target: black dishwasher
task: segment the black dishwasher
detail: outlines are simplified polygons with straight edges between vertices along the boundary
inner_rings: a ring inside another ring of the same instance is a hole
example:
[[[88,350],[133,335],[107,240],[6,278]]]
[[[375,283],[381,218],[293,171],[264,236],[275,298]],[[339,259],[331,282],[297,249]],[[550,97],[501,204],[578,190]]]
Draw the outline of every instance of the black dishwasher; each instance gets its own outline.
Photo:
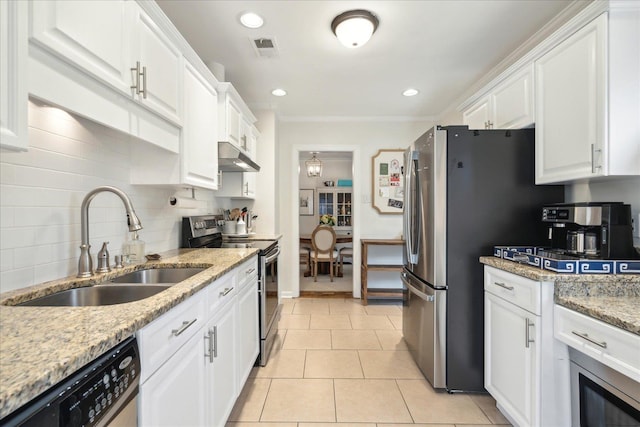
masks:
[[[138,392],[140,361],[136,337],[131,337],[83,367],[0,421],[1,426],[67,426],[71,427],[80,426],[92,427],[113,426],[120,424],[117,419],[124,421],[125,415],[129,420],[122,425],[136,425],[136,397]]]

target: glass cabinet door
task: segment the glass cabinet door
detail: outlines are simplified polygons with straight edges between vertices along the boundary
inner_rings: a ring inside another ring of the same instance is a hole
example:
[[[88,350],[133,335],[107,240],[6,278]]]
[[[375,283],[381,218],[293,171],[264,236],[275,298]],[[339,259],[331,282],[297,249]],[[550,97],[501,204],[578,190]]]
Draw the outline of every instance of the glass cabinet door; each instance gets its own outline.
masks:
[[[333,216],[335,215],[334,210],[334,192],[328,192],[318,191],[318,209],[319,217],[323,215],[328,214]]]

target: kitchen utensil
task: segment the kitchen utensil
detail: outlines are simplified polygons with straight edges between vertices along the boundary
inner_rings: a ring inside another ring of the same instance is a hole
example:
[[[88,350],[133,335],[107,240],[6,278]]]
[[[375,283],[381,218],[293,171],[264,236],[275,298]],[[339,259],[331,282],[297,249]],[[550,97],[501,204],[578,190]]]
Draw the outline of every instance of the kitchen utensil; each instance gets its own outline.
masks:
[[[224,224],[223,229],[225,234],[236,234],[236,228],[237,230],[236,222],[232,220],[226,220]]]

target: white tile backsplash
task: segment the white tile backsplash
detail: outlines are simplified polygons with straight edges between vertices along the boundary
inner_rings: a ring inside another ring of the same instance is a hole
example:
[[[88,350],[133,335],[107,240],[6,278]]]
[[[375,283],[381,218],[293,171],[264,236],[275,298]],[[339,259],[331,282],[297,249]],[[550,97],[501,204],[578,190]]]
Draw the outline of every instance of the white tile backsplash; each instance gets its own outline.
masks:
[[[146,241],[146,253],[165,251],[179,247],[181,217],[217,212],[218,202],[213,191],[196,189],[197,209],[175,209],[168,204],[168,198],[177,193],[183,197],[191,197],[191,190],[130,185],[128,180],[131,169],[135,167],[135,160],[130,157],[130,144],[145,144],[129,136],[52,107],[41,105],[34,101],[29,104],[29,150],[25,153],[2,153],[0,160],[0,291],[4,292],[75,274],[80,250],[80,206],[85,195],[95,187],[105,185],[115,186],[128,194],[144,227],[139,233],[141,239]],[[128,237],[125,210],[119,198],[112,193],[100,193],[92,200],[89,211],[91,254],[95,257],[104,241],[109,241],[109,251],[111,256],[121,253],[122,244]]]

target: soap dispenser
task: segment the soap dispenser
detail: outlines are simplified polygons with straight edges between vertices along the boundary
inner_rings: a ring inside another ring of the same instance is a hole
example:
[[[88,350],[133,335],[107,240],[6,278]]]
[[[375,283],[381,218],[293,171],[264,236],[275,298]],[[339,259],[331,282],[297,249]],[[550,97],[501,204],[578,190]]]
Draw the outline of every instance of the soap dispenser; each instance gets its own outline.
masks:
[[[109,260],[109,253],[107,248],[108,242],[103,242],[102,249],[97,253],[98,268],[96,269],[96,273],[105,273],[110,271]]]
[[[144,258],[145,248],[145,242],[139,239],[137,231],[131,233],[132,239],[125,243],[123,250],[123,254],[128,258],[128,264],[142,262]]]

